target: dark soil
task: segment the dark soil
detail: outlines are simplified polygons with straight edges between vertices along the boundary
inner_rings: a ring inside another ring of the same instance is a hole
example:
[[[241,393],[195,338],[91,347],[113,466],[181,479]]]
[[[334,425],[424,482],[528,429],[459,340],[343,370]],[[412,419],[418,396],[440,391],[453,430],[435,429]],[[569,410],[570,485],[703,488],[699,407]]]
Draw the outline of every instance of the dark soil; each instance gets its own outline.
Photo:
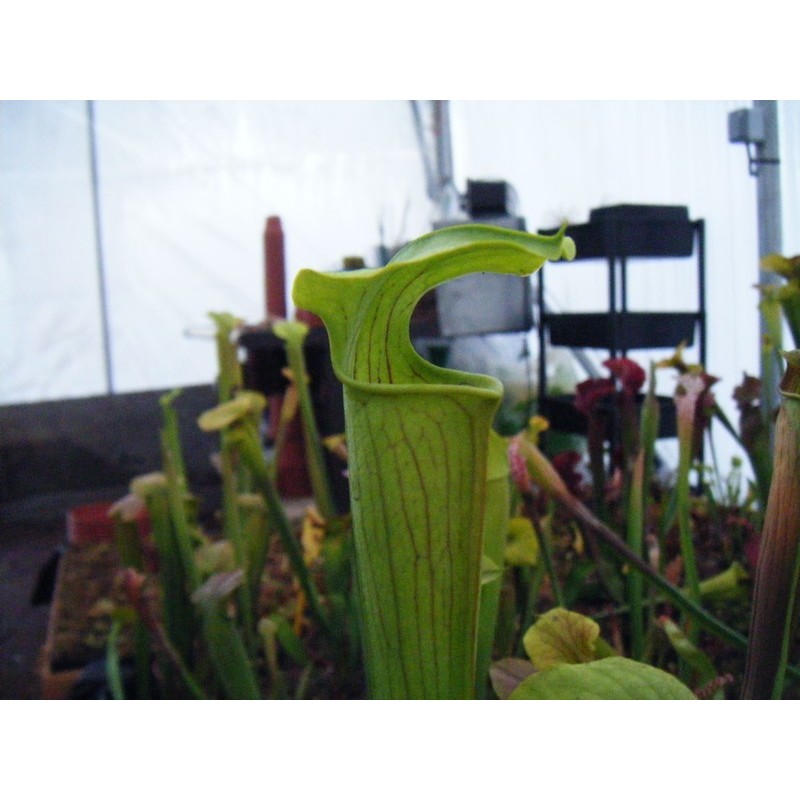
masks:
[[[111,542],[99,542],[77,547],[67,547],[61,559],[53,613],[51,636],[51,670],[56,671],[79,669],[93,661],[104,658],[111,623],[110,604],[122,600],[121,592],[115,585],[115,575],[121,564],[115,544]]]

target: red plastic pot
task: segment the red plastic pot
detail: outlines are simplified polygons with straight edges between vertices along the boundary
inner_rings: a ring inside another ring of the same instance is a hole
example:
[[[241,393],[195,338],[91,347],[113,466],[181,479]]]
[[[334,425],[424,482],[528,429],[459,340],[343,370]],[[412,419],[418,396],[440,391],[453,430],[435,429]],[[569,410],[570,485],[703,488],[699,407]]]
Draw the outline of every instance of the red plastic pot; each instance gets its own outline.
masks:
[[[66,516],[67,538],[68,543],[74,546],[79,546],[106,541],[114,541],[114,522],[108,513],[114,503],[104,502],[102,503],[93,503],[75,507],[69,510]],[[140,535],[146,536],[149,531],[149,521],[145,512],[138,519]]]

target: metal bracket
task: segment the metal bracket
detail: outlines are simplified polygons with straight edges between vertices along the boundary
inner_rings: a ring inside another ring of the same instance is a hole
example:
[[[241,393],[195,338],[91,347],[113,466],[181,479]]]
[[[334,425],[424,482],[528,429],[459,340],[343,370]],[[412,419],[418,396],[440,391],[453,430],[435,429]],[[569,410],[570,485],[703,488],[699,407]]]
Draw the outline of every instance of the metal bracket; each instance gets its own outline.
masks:
[[[766,145],[767,139],[767,130],[765,113],[763,108],[757,106],[752,108],[741,109],[728,113],[728,137],[730,143],[742,143],[746,145],[748,158],[748,170],[750,175],[756,177],[760,174],[760,166],[766,164],[772,164],[776,165],[780,163],[778,158],[769,158],[758,155]]]
[[[766,164],[771,164],[776,165],[780,164],[780,159],[776,158],[767,158],[758,156],[758,151],[763,145],[759,143],[748,142],[746,143],[748,159],[748,171],[751,176],[756,177],[760,174],[760,166]]]

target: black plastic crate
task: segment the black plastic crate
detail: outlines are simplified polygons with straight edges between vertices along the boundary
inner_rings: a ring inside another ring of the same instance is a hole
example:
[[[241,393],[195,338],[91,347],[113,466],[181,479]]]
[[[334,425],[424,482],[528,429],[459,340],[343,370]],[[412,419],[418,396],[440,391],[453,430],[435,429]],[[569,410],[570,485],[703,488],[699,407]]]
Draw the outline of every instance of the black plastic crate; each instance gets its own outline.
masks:
[[[621,205],[610,207],[592,209],[588,223],[570,225],[566,233],[574,239],[576,247],[576,260],[595,258],[622,257],[686,257],[692,255],[694,248],[694,225],[689,219],[687,208],[682,206]],[[555,229],[541,233],[556,233]]]
[[[696,324],[699,318],[698,313],[626,312],[615,315],[604,313],[582,313],[546,315],[544,322],[550,334],[550,343],[555,346],[624,350],[667,347],[672,348],[684,342],[689,346],[693,344]]]

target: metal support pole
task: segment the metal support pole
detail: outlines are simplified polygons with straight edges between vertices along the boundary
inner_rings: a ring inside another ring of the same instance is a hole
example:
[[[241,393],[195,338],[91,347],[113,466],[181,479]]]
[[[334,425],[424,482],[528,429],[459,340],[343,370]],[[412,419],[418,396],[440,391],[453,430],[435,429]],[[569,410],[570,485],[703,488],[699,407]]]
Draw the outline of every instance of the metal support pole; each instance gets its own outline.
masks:
[[[437,101],[411,101],[414,123],[426,178],[426,185],[428,196],[436,206],[439,221],[452,220],[459,211],[459,197],[454,180],[449,108],[449,101],[439,100]]]
[[[778,115],[777,100],[755,100],[751,109],[741,109],[730,113],[728,117],[729,142],[746,144],[749,173],[757,179],[758,234],[759,260],[772,253],[781,253],[782,245]],[[761,411],[765,420],[770,420],[779,403],[778,385],[780,380],[779,371],[773,368],[774,356],[763,345],[767,331],[763,316],[760,320],[761,360]],[[759,285],[773,284],[778,281],[778,276],[759,269]]]
[[[781,195],[780,183],[779,143],[777,100],[756,100],[753,107],[762,114],[764,123],[764,141],[756,144],[756,170],[755,174],[757,187],[759,260],[772,253],[782,253]],[[779,405],[779,390],[780,376],[777,369],[766,369],[762,361],[762,407],[765,418],[770,419]],[[759,269],[759,283],[763,285],[779,282],[779,276]],[[763,317],[761,323],[762,341],[766,332]],[[763,357],[774,361],[772,354],[768,353]]]
[[[94,226],[99,300],[100,304],[101,326],[104,364],[107,394],[114,394],[114,387],[111,352],[110,322],[108,307],[108,296],[105,273],[105,264],[100,207],[98,160],[94,106],[94,101],[88,100],[86,106],[91,176],[93,219]]]

